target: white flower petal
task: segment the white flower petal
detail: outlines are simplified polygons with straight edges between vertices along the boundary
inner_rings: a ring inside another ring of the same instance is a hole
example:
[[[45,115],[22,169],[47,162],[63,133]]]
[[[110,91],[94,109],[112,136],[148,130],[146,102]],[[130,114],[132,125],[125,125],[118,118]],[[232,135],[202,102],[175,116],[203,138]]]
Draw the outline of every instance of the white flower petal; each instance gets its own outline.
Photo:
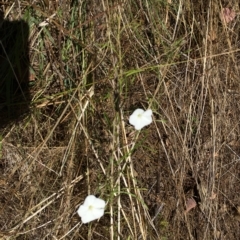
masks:
[[[152,117],[150,116],[144,116],[142,120],[142,122],[145,126],[151,124],[152,122]]]
[[[151,119],[145,118],[143,118],[141,122],[143,127],[147,126],[148,125],[152,122]]]
[[[94,219],[98,219],[104,215],[104,209],[94,209],[93,213],[92,211],[92,217],[93,215]]]
[[[84,224],[92,221],[98,219],[91,213],[89,213],[87,214],[82,217],[81,218],[81,219]]]
[[[93,195],[88,195],[90,196],[87,196],[84,202],[84,205],[93,205],[96,199],[97,198]]]
[[[106,204],[104,200],[97,198],[96,198],[94,203],[94,207],[100,209],[104,209]]]
[[[143,122],[137,122],[134,126],[136,130],[140,130],[145,126],[141,123]]]
[[[87,213],[89,209],[87,206],[83,205],[81,205],[78,210],[77,212],[80,217],[82,217],[86,215],[87,215]]]
[[[94,208],[90,210],[88,208],[88,211],[81,212],[81,215],[80,216],[83,223],[87,223],[94,220],[98,219],[104,215],[104,209],[100,209],[92,207]]]
[[[141,118],[141,117],[144,112],[144,110],[142,109],[137,109],[130,115],[129,119],[129,123],[132,125],[135,125],[136,122],[140,120],[138,119]]]
[[[145,113],[144,112],[144,110],[139,108],[137,109],[133,112],[133,115],[137,115]]]
[[[83,205],[80,206],[77,212],[81,218],[81,219],[83,223],[87,223],[91,221],[95,220],[103,216],[104,214],[104,209],[106,204],[104,200],[97,198],[93,195],[88,195],[90,196],[87,196],[83,204]]]
[[[129,123],[134,126],[136,123],[137,121],[138,123],[138,117],[135,115],[131,115],[129,118]]]
[[[147,116],[151,117],[152,115],[152,111],[153,110],[149,109],[145,111],[143,115],[146,116]]]
[[[149,109],[145,111],[142,109],[137,109],[130,115],[129,119],[129,123],[134,126],[136,130],[140,130],[144,127],[152,123],[152,111],[153,110]]]

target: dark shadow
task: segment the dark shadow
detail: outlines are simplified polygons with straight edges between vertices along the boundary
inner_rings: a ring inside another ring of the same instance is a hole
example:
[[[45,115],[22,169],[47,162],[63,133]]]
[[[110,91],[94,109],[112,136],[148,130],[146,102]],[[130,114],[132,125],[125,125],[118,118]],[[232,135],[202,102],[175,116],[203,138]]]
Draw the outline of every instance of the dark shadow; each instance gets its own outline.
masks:
[[[29,31],[29,27],[27,23],[23,20],[15,21],[10,21],[3,19],[3,15],[0,11],[0,129],[8,124],[10,124],[14,121],[19,120],[21,116],[29,111],[30,94],[29,93],[29,47],[28,43]]]

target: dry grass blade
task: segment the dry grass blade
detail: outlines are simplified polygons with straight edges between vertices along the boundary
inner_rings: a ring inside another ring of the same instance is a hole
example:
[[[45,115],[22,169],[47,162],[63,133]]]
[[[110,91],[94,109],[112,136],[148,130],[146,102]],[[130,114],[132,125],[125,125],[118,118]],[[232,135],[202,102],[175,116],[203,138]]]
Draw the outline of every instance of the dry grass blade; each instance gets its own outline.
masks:
[[[0,238],[5,239],[138,239],[238,239],[240,235],[239,222],[239,171],[240,127],[239,123],[240,107],[240,82],[240,42],[239,3],[235,0],[229,2],[205,1],[157,1],[69,1],[28,1],[2,0],[0,6]],[[83,225],[76,211],[88,194],[96,195],[107,202],[104,217]],[[137,108],[153,110],[153,123],[136,132],[129,122],[129,115]]]

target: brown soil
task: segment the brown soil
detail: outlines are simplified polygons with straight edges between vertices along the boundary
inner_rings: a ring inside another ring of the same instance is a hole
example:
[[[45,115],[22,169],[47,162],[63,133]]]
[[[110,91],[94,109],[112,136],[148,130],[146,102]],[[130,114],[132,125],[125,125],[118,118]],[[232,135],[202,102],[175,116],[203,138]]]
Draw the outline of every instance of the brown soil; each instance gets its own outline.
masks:
[[[45,31],[33,24],[30,30],[30,67],[34,70],[29,79],[31,87],[26,92],[33,97],[27,108],[31,111],[10,119],[7,125],[4,116],[6,109],[0,109],[0,167],[0,238],[5,239],[113,239],[225,240],[240,239],[240,121],[240,68],[240,26],[238,13],[232,21],[225,23],[220,15],[223,8],[229,7],[239,13],[238,2],[216,4],[210,0],[203,4],[199,1],[187,1],[181,4],[182,13],[178,16],[180,5],[171,1],[150,3],[129,1],[96,4],[95,1],[82,4],[65,0],[60,5],[60,1],[37,1],[33,4],[23,1],[14,7],[9,19],[21,10],[22,17],[27,10],[37,22],[43,21],[58,10],[62,10]],[[76,211],[89,193],[99,196],[108,202],[104,217],[90,224],[82,225]],[[137,108],[153,109],[154,122],[138,134],[128,122],[129,115]],[[5,13],[15,1],[2,1],[0,5]],[[186,212],[190,198],[195,200],[197,206]]]

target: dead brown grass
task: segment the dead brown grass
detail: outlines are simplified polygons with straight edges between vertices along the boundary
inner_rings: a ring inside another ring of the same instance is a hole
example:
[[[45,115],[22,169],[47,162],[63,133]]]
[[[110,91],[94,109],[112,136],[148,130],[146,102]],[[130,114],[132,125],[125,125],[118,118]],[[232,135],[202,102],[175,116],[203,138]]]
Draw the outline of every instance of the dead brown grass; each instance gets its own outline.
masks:
[[[30,30],[29,42],[30,60],[29,92],[31,96],[30,111],[7,123],[1,108],[0,133],[0,235],[2,239],[183,239],[238,239],[240,235],[239,224],[239,194],[240,190],[239,143],[240,130],[239,121],[240,110],[239,101],[240,91],[239,78],[240,42],[239,7],[238,2],[202,1],[56,1],[0,1],[6,19],[11,21],[22,19],[28,22]],[[105,215],[98,221],[83,225],[75,212],[88,194],[94,194],[107,201]],[[154,123],[137,133],[128,122],[128,117],[136,107],[154,109]],[[235,10],[237,16],[227,24],[220,14],[225,6]],[[198,205],[186,213],[187,199],[194,199]]]

